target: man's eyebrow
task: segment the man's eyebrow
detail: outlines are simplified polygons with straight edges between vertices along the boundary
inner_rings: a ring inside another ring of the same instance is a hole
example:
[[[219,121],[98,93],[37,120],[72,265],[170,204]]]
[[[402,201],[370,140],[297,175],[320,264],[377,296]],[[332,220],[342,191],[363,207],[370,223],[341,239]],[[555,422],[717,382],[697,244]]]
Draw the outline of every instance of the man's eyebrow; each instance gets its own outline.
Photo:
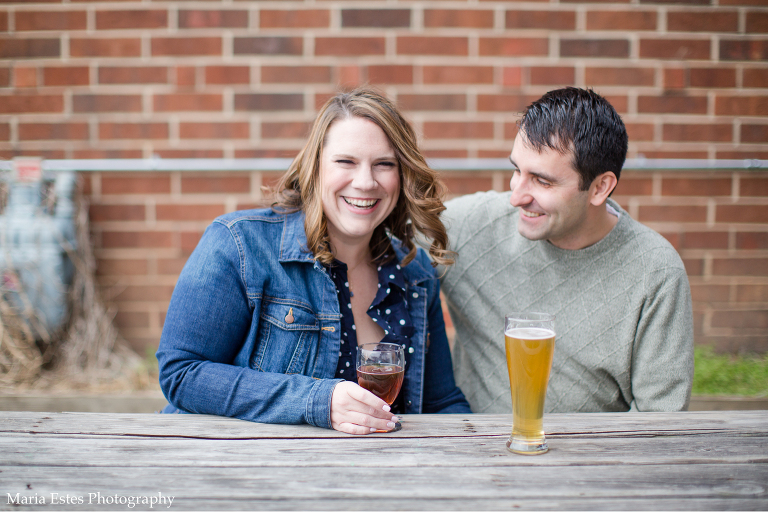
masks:
[[[528,171],[528,173],[538,178],[540,178],[553,183],[557,183],[559,180],[551,176],[546,173],[532,171]],[[519,167],[514,161],[510,155],[508,158],[512,165],[517,169],[519,169]]]
[[[545,173],[529,171],[531,172],[528,173],[538,178],[554,183],[558,182],[558,180]]]
[[[528,171],[528,174],[531,174],[537,177],[547,181],[551,181],[553,183],[557,183],[558,179],[551,176],[547,175],[547,173],[540,172]],[[511,153],[508,157],[510,162],[515,168],[519,170],[520,166],[516,164],[514,160],[513,161]]]

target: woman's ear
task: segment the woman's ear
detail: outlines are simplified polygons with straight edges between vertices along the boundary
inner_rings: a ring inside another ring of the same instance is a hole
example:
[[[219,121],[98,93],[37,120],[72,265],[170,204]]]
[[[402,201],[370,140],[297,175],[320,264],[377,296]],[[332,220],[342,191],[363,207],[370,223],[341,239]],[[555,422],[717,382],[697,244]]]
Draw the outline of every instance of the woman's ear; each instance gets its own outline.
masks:
[[[618,181],[615,174],[612,172],[605,172],[594,179],[590,187],[589,193],[590,195],[590,204],[597,206],[602,205],[609,196],[616,186]]]

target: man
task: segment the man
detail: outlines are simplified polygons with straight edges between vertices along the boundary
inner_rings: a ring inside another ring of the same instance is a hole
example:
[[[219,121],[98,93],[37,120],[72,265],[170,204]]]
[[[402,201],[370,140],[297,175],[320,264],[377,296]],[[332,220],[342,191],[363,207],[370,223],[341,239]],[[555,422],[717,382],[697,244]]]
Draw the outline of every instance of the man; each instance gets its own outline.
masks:
[[[526,109],[510,157],[514,170],[509,193],[485,192],[449,200],[444,216],[453,248],[458,254],[455,266],[447,268],[442,287],[456,332],[454,348],[454,369],[457,381],[475,413],[511,413],[511,401],[505,355],[503,326],[505,314],[516,311],[554,313],[557,339],[545,407],[546,412],[639,411],[687,410],[693,373],[693,334],[690,290],[684,266],[676,251],[662,236],[634,220],[609,196],[617,184],[627,151],[627,132],[618,114],[604,98],[591,91],[571,87],[549,92]]]

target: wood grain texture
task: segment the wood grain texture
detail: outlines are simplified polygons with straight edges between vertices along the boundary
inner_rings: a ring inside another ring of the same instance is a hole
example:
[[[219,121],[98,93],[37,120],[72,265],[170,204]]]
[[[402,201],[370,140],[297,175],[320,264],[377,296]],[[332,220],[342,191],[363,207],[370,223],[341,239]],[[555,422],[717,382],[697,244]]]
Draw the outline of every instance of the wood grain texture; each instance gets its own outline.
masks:
[[[768,510],[768,413],[764,411],[618,414],[554,414],[545,416],[551,452],[531,458],[508,453],[504,447],[512,419],[505,415],[406,415],[402,432],[357,437],[308,426],[267,425],[211,416],[181,415],[0,412],[0,510],[50,507],[50,497],[66,495],[82,498],[82,503],[52,507],[69,510],[126,510],[126,504],[95,502],[96,492],[104,496],[174,496],[173,509],[362,510],[619,510]],[[14,505],[10,497],[46,497],[46,506]],[[150,510],[140,503],[131,510]]]
[[[277,425],[257,423],[215,416],[180,414],[169,415],[148,414],[48,413],[24,411],[0,411],[0,433],[24,432],[35,433],[148,436],[220,439],[309,438],[355,438],[347,434],[305,425]],[[737,432],[751,431],[756,432],[764,431],[768,425],[768,411],[701,411],[681,413],[595,413],[547,414],[544,418],[544,426],[548,436],[571,435],[597,436],[616,435],[641,435],[663,433],[726,431]],[[428,437],[464,437],[508,435],[511,429],[512,415],[483,414],[455,415],[404,415],[404,428],[398,432],[365,437],[407,438]]]
[[[756,445],[768,446],[768,434],[744,436],[716,434],[692,434],[686,437],[683,450],[678,436],[652,435],[597,438],[549,438],[550,452],[544,457],[523,457],[510,455],[505,448],[506,436],[432,438],[424,439],[384,438],[352,439],[326,438],[300,442],[295,439],[248,439],[228,440],[147,438],[119,439],[114,437],[43,435],[28,436],[23,439],[0,436],[0,451],[5,466],[109,467],[115,465],[115,454],[128,453],[130,457],[120,458],[120,464],[125,467],[158,467],[173,468],[186,467],[192,460],[196,466],[221,467],[280,467],[288,465],[296,468],[367,467],[415,468],[419,467],[450,468],[525,466],[687,465],[709,463],[736,464],[768,464],[768,453],[755,449]]]
[[[389,500],[399,498],[407,509],[419,509],[426,501],[439,500],[444,506],[437,508],[452,508],[451,500],[473,502],[471,509],[511,508],[517,500],[548,509],[571,508],[572,503],[588,501],[593,508],[626,509],[630,503],[645,504],[644,508],[655,508],[655,500],[678,503],[670,508],[691,509],[686,500],[697,500],[702,508],[711,508],[705,502],[710,499],[729,500],[738,508],[766,508],[768,472],[765,466],[711,465],[637,466],[532,467],[516,466],[489,468],[473,468],[469,471],[422,468],[408,469],[407,474],[400,468],[326,468],[316,471],[288,466],[269,468],[223,468],[191,467],[169,470],[165,468],[56,468],[20,467],[14,471],[1,467],[0,484],[6,492],[34,492],[42,496],[55,492],[88,498],[90,492],[105,495],[172,495],[181,509],[198,508],[198,502],[206,502],[217,510],[228,509],[230,503],[248,503],[255,508],[270,508],[278,502],[295,509],[313,508],[323,502],[322,508],[359,509],[345,502],[379,503],[380,509],[389,510]],[[610,507],[599,505],[602,500],[612,503]]]

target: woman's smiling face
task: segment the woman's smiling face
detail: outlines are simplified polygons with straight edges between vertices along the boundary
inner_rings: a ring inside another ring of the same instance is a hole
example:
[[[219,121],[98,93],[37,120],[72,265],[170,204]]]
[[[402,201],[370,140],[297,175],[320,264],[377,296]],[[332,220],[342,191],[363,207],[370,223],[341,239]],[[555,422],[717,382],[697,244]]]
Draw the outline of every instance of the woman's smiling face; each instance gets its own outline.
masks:
[[[319,171],[322,203],[328,226],[328,232],[332,242],[352,245],[369,242],[375,228],[388,217],[397,204],[400,190],[400,177],[399,166],[394,149],[383,130],[374,122],[355,116],[336,121],[329,127],[321,153]]]

